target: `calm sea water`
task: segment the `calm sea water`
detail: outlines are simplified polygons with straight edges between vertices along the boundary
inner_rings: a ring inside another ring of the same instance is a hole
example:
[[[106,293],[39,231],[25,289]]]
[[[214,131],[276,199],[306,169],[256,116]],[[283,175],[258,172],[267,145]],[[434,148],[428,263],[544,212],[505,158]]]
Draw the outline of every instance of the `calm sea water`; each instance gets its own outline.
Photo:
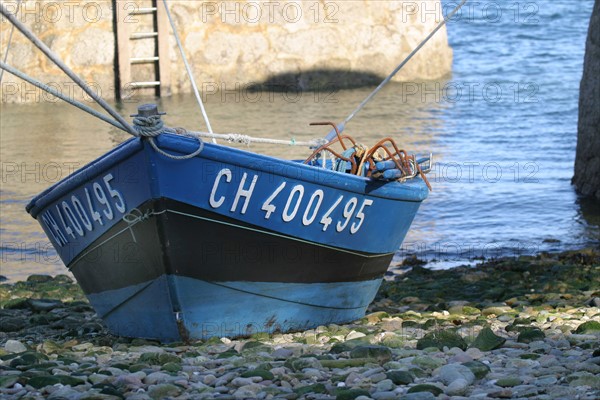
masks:
[[[586,34],[594,0],[539,2],[475,2],[448,25],[449,40],[454,50],[453,74],[443,81],[391,84],[348,125],[347,132],[369,146],[385,136],[395,137],[402,147],[418,154],[434,153],[435,166],[429,177],[435,189],[421,208],[395,262],[412,252],[430,261],[434,269],[470,262],[475,258],[514,255],[598,245],[600,237],[600,212],[595,204],[579,200],[570,184],[575,156],[578,96]],[[0,122],[0,153],[2,168],[0,195],[1,274],[14,281],[33,273],[62,273],[66,271],[35,221],[24,212],[25,204],[36,194],[125,139],[125,135],[67,105],[50,102],[41,97],[39,102],[27,105],[2,104]],[[322,136],[327,129],[307,127],[310,121],[344,119],[372,88],[320,93],[227,93],[205,95],[210,120],[216,132],[240,132],[256,136],[305,140]],[[160,107],[168,112],[167,124],[202,130],[203,126],[193,96],[176,96],[160,100]],[[252,145],[251,150],[289,158],[307,157],[306,149]],[[117,105],[124,116],[135,112],[138,102]]]

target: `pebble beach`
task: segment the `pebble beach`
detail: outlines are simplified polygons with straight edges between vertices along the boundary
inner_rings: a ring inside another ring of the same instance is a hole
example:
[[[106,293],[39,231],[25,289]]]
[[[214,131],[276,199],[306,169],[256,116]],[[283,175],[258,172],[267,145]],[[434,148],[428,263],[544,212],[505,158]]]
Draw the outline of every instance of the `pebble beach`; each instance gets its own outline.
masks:
[[[365,318],[342,325],[328,325],[301,332],[264,334],[235,339],[214,338],[204,341],[163,344],[147,340],[111,336],[76,284],[67,276],[32,275],[25,281],[0,284],[0,398],[15,399],[354,399],[600,399],[600,252],[587,250],[483,261],[476,266],[439,271],[427,270],[417,258],[410,258],[391,269]]]

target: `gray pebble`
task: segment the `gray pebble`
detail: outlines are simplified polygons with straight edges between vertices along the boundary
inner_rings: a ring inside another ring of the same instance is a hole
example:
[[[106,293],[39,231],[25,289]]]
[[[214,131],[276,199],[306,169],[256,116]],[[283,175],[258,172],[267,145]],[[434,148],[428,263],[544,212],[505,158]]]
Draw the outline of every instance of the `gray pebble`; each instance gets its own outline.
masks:
[[[447,386],[446,391],[447,394],[453,396],[460,396],[464,395],[467,391],[469,387],[469,383],[468,381],[464,379],[460,378],[453,381]]]
[[[448,385],[456,380],[461,379],[465,380],[467,384],[471,384],[475,381],[475,377],[472,371],[467,367],[461,364],[447,364],[434,371],[434,375],[438,377],[445,385]]]

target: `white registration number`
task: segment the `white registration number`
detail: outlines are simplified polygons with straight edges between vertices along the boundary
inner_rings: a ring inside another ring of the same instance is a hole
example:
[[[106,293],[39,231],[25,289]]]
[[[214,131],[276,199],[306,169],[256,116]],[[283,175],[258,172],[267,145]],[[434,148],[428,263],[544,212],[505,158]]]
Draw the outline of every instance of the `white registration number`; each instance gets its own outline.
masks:
[[[126,205],[124,197],[118,190],[112,187],[111,182],[114,177],[110,173],[99,179],[85,186],[83,196],[74,194],[43,213],[41,218],[55,241],[61,247],[65,246],[70,240],[85,236],[87,232],[92,232],[96,227],[101,226],[117,217],[117,212],[123,214],[126,210]]]
[[[302,184],[297,184],[290,188],[287,182],[282,182],[262,203],[260,209],[264,214],[264,219],[280,218],[286,223],[300,219],[303,226],[309,226],[315,223],[321,224],[323,233],[328,230],[332,224],[337,232],[342,232],[347,229],[352,234],[356,234],[364,223],[366,208],[373,204],[373,200],[367,199],[359,201],[358,197],[339,195],[330,207],[322,207],[326,197],[325,192],[321,188],[308,193]],[[238,188],[229,208],[230,212],[243,214],[247,212],[259,175],[253,175],[250,179],[248,174],[244,173],[239,183]],[[215,209],[222,208],[227,200],[219,189],[221,185],[230,184],[233,176],[230,169],[226,168],[219,171],[215,179],[209,199],[209,205]],[[283,207],[274,205],[275,200],[281,196],[285,196],[284,191],[288,194]],[[336,214],[336,210],[341,210],[341,218],[334,221],[332,215]]]

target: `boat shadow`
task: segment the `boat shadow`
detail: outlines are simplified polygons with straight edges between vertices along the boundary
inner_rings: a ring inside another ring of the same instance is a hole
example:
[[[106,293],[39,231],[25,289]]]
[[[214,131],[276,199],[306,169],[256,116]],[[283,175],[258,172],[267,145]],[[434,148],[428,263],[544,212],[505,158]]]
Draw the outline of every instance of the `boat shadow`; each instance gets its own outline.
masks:
[[[344,69],[314,69],[298,72],[289,72],[273,75],[261,82],[250,84],[246,89],[252,91],[296,92],[311,91],[325,91],[337,89],[352,89],[375,86],[381,82],[383,77],[371,72],[363,71],[352,71]]]

